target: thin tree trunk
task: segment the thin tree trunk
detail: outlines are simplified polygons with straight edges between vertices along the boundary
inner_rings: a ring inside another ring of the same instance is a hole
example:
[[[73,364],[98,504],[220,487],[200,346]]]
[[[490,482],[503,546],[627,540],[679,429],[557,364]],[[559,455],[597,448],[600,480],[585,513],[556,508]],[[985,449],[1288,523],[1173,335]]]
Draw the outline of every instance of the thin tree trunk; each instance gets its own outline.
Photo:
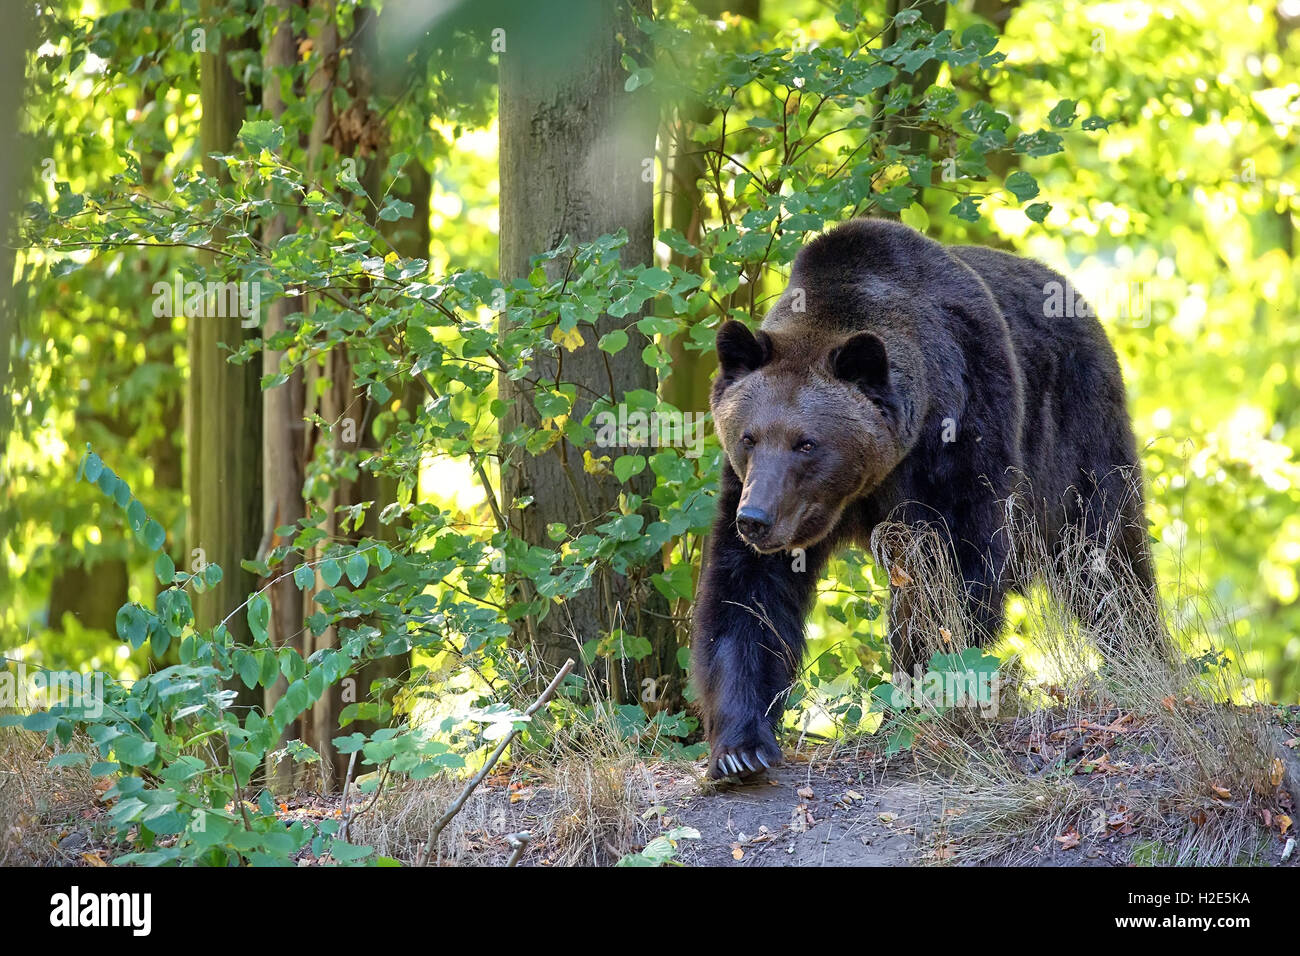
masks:
[[[314,0],[311,5],[311,19],[315,26],[314,36],[316,65],[308,81],[308,95],[314,102],[314,114],[308,140],[308,169],[312,177],[336,179],[341,171],[323,169],[324,147],[334,124],[333,91],[337,77],[339,50],[336,5],[334,0]],[[315,436],[316,444],[325,443],[330,447],[330,457],[335,460],[344,448],[345,417],[350,417],[359,433],[362,422],[352,404],[350,371],[345,356],[336,348],[325,357],[323,368],[313,366],[307,372],[307,402],[317,402],[314,409],[328,424],[326,432]],[[338,732],[338,720],[342,705],[342,688],[332,688],[313,705],[304,723],[305,739],[322,757],[322,786],[328,786],[341,781],[346,765],[340,760],[332,741]],[[344,498],[335,486],[325,504],[326,516],[322,529],[327,534],[310,556],[314,560],[319,559],[340,532],[335,508]],[[303,638],[305,656],[338,645],[337,627],[330,625],[317,635],[308,630]],[[312,594],[306,591],[304,614],[308,616],[314,611]],[[317,399],[316,381],[323,376],[329,384]],[[315,591],[327,586],[317,570]],[[312,458],[310,450],[304,460]]]
[[[295,525],[304,515],[303,496],[304,468],[301,456],[304,400],[302,371],[296,369],[285,383],[267,391],[262,395],[263,475],[262,518],[264,528]],[[269,0],[267,22],[269,33],[264,46],[263,108],[278,123],[286,110],[280,82],[296,64],[296,45],[290,18],[292,7],[290,0]],[[271,606],[269,635],[272,646],[302,649],[303,605],[297,586],[291,577],[282,577],[267,591]],[[286,328],[288,316],[300,310],[298,300],[281,298],[269,305],[263,329],[264,338],[270,339]],[[267,768],[272,790],[284,793],[294,786],[292,761],[285,760]],[[287,213],[281,211],[264,226],[263,241],[271,249],[290,231]],[[262,375],[277,375],[285,352],[265,347],[262,353]],[[265,691],[265,712],[271,713],[288,686],[282,676]],[[289,575],[300,561],[292,552],[276,571],[277,576]],[[302,734],[298,727],[290,726],[282,734],[281,747]]]
[[[408,181],[394,186],[391,194],[413,205],[411,219],[383,222],[376,217],[386,187],[383,179],[388,157],[388,148],[379,148],[369,158],[361,183],[373,203],[369,208],[370,223],[381,232],[396,252],[404,258],[428,259],[432,239],[429,225],[432,182],[430,174],[415,158],[409,159],[404,169]],[[378,15],[367,7],[356,11],[355,30],[351,45],[356,53],[354,72],[356,100],[364,104],[374,89],[385,104],[398,95],[407,78],[394,70],[385,70],[377,47]],[[398,500],[399,486],[395,478],[362,472],[352,488],[352,504],[371,501],[360,530],[361,536],[393,544],[397,542],[398,523],[383,524],[377,519],[387,505]],[[356,673],[356,686],[359,700],[370,700],[391,709],[399,682],[410,673],[411,653],[384,656],[364,663]],[[412,381],[404,387],[399,397],[403,407],[415,413],[425,394]],[[349,730],[369,735],[392,722],[390,715],[376,719],[360,719],[349,725]],[[357,436],[361,448],[376,450],[380,446],[369,426]],[[367,423],[379,411],[363,394]],[[418,474],[413,481],[418,492]]]
[[[255,556],[261,537],[261,416],[258,366],[229,364],[225,345],[235,349],[258,331],[244,328],[238,315],[189,317],[187,333],[190,372],[186,411],[189,507],[187,535],[192,561],[177,564],[193,567],[200,562],[220,564],[223,580],[194,598],[195,621],[202,630],[214,626],[244,602],[257,583],[255,577],[241,569],[241,560]],[[200,143],[205,174],[214,179],[223,175],[223,167],[208,156],[231,151],[245,113],[244,91],[229,69],[227,56],[235,44],[223,37],[216,48],[200,55],[201,120]],[[262,706],[262,695],[236,682],[236,707]],[[235,641],[250,639],[245,614],[234,614],[226,624]],[[204,25],[215,24],[221,11],[217,0],[203,0],[199,8]]]

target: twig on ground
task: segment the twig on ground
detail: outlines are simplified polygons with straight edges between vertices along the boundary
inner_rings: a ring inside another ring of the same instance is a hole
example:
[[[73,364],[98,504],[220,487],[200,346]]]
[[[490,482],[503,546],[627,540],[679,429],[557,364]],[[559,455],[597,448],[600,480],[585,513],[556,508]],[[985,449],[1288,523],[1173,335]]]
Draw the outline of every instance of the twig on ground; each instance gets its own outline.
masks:
[[[531,831],[522,831],[517,833],[507,835],[506,839],[508,844],[514,849],[506,865],[508,867],[516,867],[523,853],[526,849],[532,837]]]

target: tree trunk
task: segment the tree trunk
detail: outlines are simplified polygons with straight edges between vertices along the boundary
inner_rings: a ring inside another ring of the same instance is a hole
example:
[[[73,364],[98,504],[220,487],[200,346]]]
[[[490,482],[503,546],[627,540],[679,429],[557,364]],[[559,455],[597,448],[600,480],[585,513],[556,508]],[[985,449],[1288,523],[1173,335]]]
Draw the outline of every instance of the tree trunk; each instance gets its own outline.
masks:
[[[371,222],[401,257],[428,259],[432,237],[429,229],[432,177],[415,157],[408,160],[404,169],[408,180],[394,184],[391,194],[413,205],[411,219],[388,222],[377,220],[377,212],[383,201],[388,150],[380,147],[368,160],[361,182],[373,204],[369,208]],[[400,94],[407,77],[394,70],[385,70],[376,44],[380,32],[375,11],[362,7],[356,11],[354,46],[356,57],[354,73],[356,100],[365,103],[373,89],[380,97],[379,112]],[[398,500],[399,489],[397,479],[362,472],[352,489],[352,502],[373,501],[360,530],[362,537],[396,544],[398,523],[383,524],[377,519],[387,505]],[[391,709],[399,683],[410,674],[411,653],[388,655],[365,663],[356,671],[356,686],[359,700],[370,699]],[[413,382],[407,382],[400,395],[401,406],[414,413],[424,399],[424,392]],[[347,729],[369,735],[393,721],[382,717],[378,719],[358,719]],[[379,443],[368,426],[357,438],[362,448],[378,449]],[[379,411],[368,402],[367,423]],[[418,475],[412,480],[418,493]]]
[[[561,25],[547,10],[522,11],[507,31],[508,46],[500,60],[500,274],[506,284],[529,273],[529,258],[557,246],[566,235],[579,243],[624,228],[630,237],[621,255],[625,264],[651,262],[653,238],[653,182],[642,173],[653,168],[657,109],[644,93],[625,93],[619,36],[632,37],[631,11],[649,12],[649,0],[608,3],[584,0],[571,4]],[[583,644],[618,629],[650,639],[655,651],[635,666],[625,659],[587,674],[615,701],[634,701],[649,691],[658,706],[679,698],[681,688],[675,635],[663,601],[647,579],[634,582],[610,572],[551,612],[535,629],[517,623],[514,640],[530,649],[535,679],[544,685],[569,656],[578,659]],[[591,476],[582,469],[582,449],[563,442],[545,454],[527,457],[519,449],[501,471],[502,498],[514,532],[533,546],[554,547],[545,530],[552,521],[579,528],[614,504],[620,491],[646,492],[651,485],[648,471],[622,487],[614,479]],[[605,393],[612,374],[618,402],[629,389],[657,390],[656,374],[640,358],[647,339],[632,327],[641,314],[619,319],[601,315],[595,333],[585,330],[586,345],[564,354],[563,378]],[[511,410],[502,424],[503,434],[521,423],[538,426],[529,386],[500,377],[498,391]],[[597,337],[616,328],[626,328],[631,342],[619,354],[607,357],[595,347]],[[539,358],[534,369],[543,378],[557,378],[554,361]],[[580,397],[573,415],[582,416],[591,405]],[[535,503],[522,510],[515,503],[528,495]]]
[[[702,233],[706,211],[698,180],[707,172],[702,158],[704,146],[689,139],[690,128],[708,125],[716,112],[698,101],[679,105],[677,122],[678,132],[667,178],[669,195],[667,225],[678,231],[692,244],[697,244]],[[711,379],[716,369],[716,358],[712,353],[684,348],[689,337],[684,331],[668,344],[672,372],[664,381],[663,398],[683,411],[708,412]],[[694,5],[705,15],[716,18],[727,10],[757,22],[760,15],[760,0],[699,0]],[[670,261],[688,271],[699,272],[700,259],[674,252]]]
[[[223,580],[194,598],[195,621],[200,630],[213,627],[244,602],[256,585],[256,577],[241,569],[241,561],[256,555],[261,537],[261,425],[259,369],[256,365],[232,365],[223,344],[235,349],[258,331],[243,328],[238,315],[189,317],[187,331],[190,372],[186,412],[189,507],[187,534],[191,560],[177,563],[192,570],[201,562],[220,564]],[[223,36],[217,48],[200,55],[201,108],[200,141],[205,174],[216,179],[223,174],[222,166],[207,156],[231,151],[244,116],[244,91],[229,69],[227,56],[234,45]],[[262,706],[262,695],[236,681],[236,707]],[[234,614],[226,624],[233,638],[241,643],[250,640],[245,614]],[[217,0],[204,0],[199,9],[203,24],[215,24],[219,13]]]
[[[307,82],[309,95],[314,103],[314,116],[308,139],[308,167],[311,178],[337,180],[339,169],[323,170],[324,148],[334,123],[333,93],[338,71],[339,41],[335,0],[315,0],[311,4],[315,67]],[[329,444],[333,460],[345,450],[343,415],[357,416],[356,407],[349,409],[351,398],[351,378],[346,356],[336,348],[325,356],[323,367],[312,366],[307,373],[306,402],[317,402],[314,410],[329,424],[327,431],[314,435],[315,444]],[[340,687],[334,687],[321,697],[304,717],[304,740],[321,755],[322,788],[341,782],[346,766],[331,743],[338,732],[338,718],[343,705]],[[318,561],[340,532],[335,508],[345,499],[335,486],[324,505],[327,515],[322,527],[327,535],[307,558]],[[305,630],[303,652],[306,657],[320,650],[338,646],[337,628],[331,624],[318,635]],[[308,617],[314,611],[312,592],[303,592],[304,612]],[[317,569],[314,591],[327,587]],[[318,394],[316,384],[322,376],[328,381],[324,391]],[[358,434],[365,418],[354,421]],[[310,448],[303,460],[313,457]]]
[[[915,109],[908,108],[884,119],[883,125],[887,144],[899,147],[905,154],[915,156],[928,156],[931,135],[927,130],[916,128],[917,114]],[[935,82],[941,63],[937,60],[931,60],[910,74],[900,72],[894,80],[879,92],[879,103],[884,104],[895,89],[906,87],[913,98],[922,93]],[[922,21],[936,33],[944,29],[947,11],[947,0],[924,0],[919,6]],[[896,42],[900,31],[893,19],[902,11],[915,5],[908,0],[888,0],[887,13],[889,19],[881,46],[888,47]],[[877,208],[872,212],[875,216],[897,220],[899,213]]]
[[[304,383],[301,370],[294,370],[287,382],[265,392],[262,397],[263,476],[262,519],[264,528],[295,525],[304,515],[303,491],[304,467],[302,458],[303,436]],[[268,0],[268,32],[264,47],[264,74],[263,107],[277,123],[286,109],[280,81],[296,64],[296,46],[291,21],[291,0]],[[280,579],[268,590],[271,612],[268,631],[272,646],[302,649],[303,605],[297,586],[290,575],[300,560],[292,552],[275,572]],[[268,307],[262,336],[269,339],[285,329],[288,317],[301,309],[298,300],[280,298]],[[286,760],[267,768],[270,785],[276,793],[285,792],[294,788],[292,761]],[[290,231],[287,213],[282,211],[266,224],[262,239],[269,250]],[[262,351],[262,375],[278,374],[284,352],[267,348]],[[271,713],[288,686],[282,676],[265,691],[265,712]],[[281,734],[281,747],[303,733],[292,725]],[[278,540],[270,541],[271,548],[278,545]]]

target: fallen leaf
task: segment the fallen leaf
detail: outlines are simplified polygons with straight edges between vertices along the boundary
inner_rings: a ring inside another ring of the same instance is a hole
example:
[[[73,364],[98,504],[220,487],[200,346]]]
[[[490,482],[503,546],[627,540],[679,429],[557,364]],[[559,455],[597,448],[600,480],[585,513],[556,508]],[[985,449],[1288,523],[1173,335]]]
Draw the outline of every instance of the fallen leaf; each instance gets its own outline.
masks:
[[[1220,797],[1226,800],[1231,799],[1231,791],[1225,788],[1215,784],[1211,784],[1212,791]]]
[[[941,627],[939,630],[940,635],[945,644],[952,644],[952,636],[949,630]]]
[[[1162,698],[1162,703],[1170,712],[1174,712],[1176,702],[1174,696],[1170,695]]]
[[[891,812],[882,812],[878,814],[878,819],[885,824],[892,824],[897,819],[897,815]]]
[[[732,858],[738,861],[744,858],[744,850],[738,845],[733,845],[732,852]]]
[[[81,854],[83,860],[92,866],[97,867],[106,867],[109,865],[95,853],[90,852],[86,852]]]
[[[815,798],[814,790],[809,786],[805,786],[798,789],[796,792],[800,798],[808,800]]]
[[[1282,784],[1285,774],[1285,769],[1282,761],[1278,758],[1274,758],[1271,769],[1270,780],[1273,786],[1277,787]]]
[[[892,586],[900,588],[905,587],[911,584],[913,579],[901,567],[895,566],[890,569],[890,582]]]
[[[844,795],[844,796],[850,800],[857,801],[863,800],[863,796],[859,793],[853,790],[847,790]]]
[[[1278,814],[1275,818],[1280,830],[1281,835],[1285,835],[1291,827],[1292,823],[1292,820],[1290,816],[1283,814]]]
[[[1077,848],[1080,843],[1080,836],[1077,831],[1072,827],[1065,833],[1054,838],[1065,850]]]
[[[1198,809],[1189,813],[1189,819],[1198,827],[1204,826],[1208,819],[1208,818],[1204,810]]]

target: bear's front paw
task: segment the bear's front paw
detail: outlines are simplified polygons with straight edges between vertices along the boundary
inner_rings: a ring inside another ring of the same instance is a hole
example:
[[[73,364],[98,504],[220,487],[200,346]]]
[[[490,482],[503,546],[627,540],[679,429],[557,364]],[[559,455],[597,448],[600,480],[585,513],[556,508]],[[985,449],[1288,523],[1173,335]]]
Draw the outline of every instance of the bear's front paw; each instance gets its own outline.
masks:
[[[782,760],[781,751],[770,728],[764,722],[751,724],[736,732],[724,732],[711,742],[710,778],[719,779],[730,776],[744,778],[780,764]]]

